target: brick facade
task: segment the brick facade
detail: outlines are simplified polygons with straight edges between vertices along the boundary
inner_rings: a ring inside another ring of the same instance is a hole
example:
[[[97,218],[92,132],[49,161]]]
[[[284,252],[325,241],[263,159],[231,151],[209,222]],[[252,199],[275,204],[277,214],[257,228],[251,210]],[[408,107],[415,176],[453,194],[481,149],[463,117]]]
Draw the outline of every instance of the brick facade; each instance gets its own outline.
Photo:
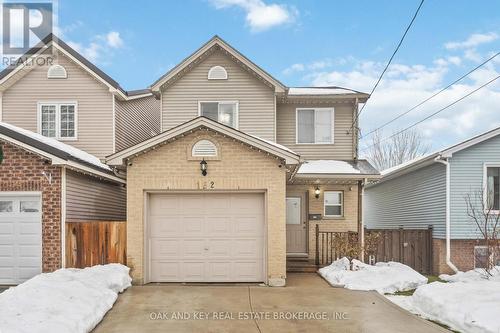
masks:
[[[275,158],[232,139],[213,132],[199,130],[134,158],[127,168],[127,263],[131,268],[131,274],[134,283],[144,284],[145,261],[144,254],[144,218],[145,214],[144,197],[145,190],[159,190],[234,191],[257,190],[266,192],[267,258],[267,284],[272,285],[284,285],[286,276],[285,198],[286,180],[286,169],[280,166],[280,161]],[[216,143],[220,150],[220,160],[208,160],[208,176],[202,177],[200,170],[199,158],[195,160],[189,159],[190,145],[198,139],[208,139]],[[207,188],[213,181],[213,190]]]
[[[3,149],[4,157],[3,163],[0,166],[0,191],[36,191],[42,193],[42,268],[43,272],[48,272],[53,271],[61,267],[61,168],[56,166],[52,166],[49,161],[24,149],[0,140],[0,145]],[[51,185],[42,173],[44,170],[47,175],[53,176]]]
[[[474,268],[474,246],[481,245],[479,240],[451,240],[451,262],[461,271],[467,271]],[[434,274],[442,274],[444,273],[449,274],[453,273],[446,263],[446,243],[444,239],[433,239],[433,270]]]
[[[308,226],[308,252],[310,260],[314,260],[316,255],[316,248],[315,229],[317,224],[321,225],[319,230],[326,231],[342,232],[351,231],[358,232],[358,184],[346,185],[318,184],[321,192],[319,198],[316,198],[314,191],[317,185],[287,185],[287,193],[293,193],[308,192],[307,205],[308,209],[307,214],[319,214],[324,215],[324,191],[343,191],[343,217],[327,218],[323,217],[323,220],[312,220],[307,222]]]

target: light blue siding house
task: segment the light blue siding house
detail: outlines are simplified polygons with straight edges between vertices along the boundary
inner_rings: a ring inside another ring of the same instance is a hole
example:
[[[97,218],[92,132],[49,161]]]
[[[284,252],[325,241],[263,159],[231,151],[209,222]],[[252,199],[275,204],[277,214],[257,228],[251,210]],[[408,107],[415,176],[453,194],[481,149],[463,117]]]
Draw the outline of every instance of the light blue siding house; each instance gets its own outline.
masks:
[[[500,214],[500,127],[442,150],[429,154],[395,167],[382,171],[383,178],[378,182],[367,186],[365,191],[364,224],[367,229],[423,229],[433,226],[433,269],[435,273],[450,272],[454,270],[468,270],[480,265],[482,249],[481,236],[475,223],[468,217],[465,197],[470,194],[474,200],[475,208],[482,209],[481,202],[477,196],[479,192],[492,208]]]

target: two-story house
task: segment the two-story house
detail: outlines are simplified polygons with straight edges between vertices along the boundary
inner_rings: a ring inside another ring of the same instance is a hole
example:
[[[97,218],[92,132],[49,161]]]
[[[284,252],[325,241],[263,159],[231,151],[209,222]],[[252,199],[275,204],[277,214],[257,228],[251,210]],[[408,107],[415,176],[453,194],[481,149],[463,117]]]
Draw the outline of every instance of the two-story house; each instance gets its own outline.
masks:
[[[127,260],[135,283],[162,282],[263,282],[275,286],[285,285],[287,257],[315,259],[315,225],[334,231],[362,231],[361,207],[363,187],[368,179],[378,178],[379,174],[367,161],[358,159],[356,114],[359,104],[367,101],[369,95],[348,89],[336,87],[292,88],[284,85],[225,42],[217,35],[142,92],[125,92],[119,85],[60,40],[50,39],[46,53],[56,51],[58,68],[43,66],[25,69],[11,69],[0,75],[2,95],[0,121],[37,133],[37,138],[49,137],[57,143],[77,148],[104,161],[112,179],[99,178],[89,172],[78,177],[107,184],[121,179],[126,185]],[[64,206],[55,218],[61,227],[68,220],[68,208],[73,204],[63,198]],[[46,254],[53,250],[60,266],[64,257],[56,246],[47,247],[43,236],[40,245]],[[16,197],[24,188],[8,188],[7,200],[17,205]],[[21,148],[4,134],[0,125],[0,139],[5,147]],[[25,173],[18,177],[26,183],[39,174]],[[0,165],[1,172],[9,165],[9,154],[5,154],[6,163]],[[61,78],[50,78],[51,71],[56,72]],[[88,190],[82,187],[78,193],[87,194]],[[44,167],[55,166],[49,160]],[[42,194],[40,198],[43,208],[45,199]],[[75,166],[70,173],[80,172]],[[12,226],[19,221],[12,217]]]

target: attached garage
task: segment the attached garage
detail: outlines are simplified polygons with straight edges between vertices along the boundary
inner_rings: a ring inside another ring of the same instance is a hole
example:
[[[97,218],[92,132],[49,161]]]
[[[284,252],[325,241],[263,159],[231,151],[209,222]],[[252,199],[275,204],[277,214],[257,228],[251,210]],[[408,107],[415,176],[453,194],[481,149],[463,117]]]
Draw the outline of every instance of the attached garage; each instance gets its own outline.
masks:
[[[265,282],[264,240],[265,236],[264,193],[176,193],[168,194],[154,193],[149,195],[147,230],[148,234],[147,245],[149,257],[149,282]]]
[[[42,272],[42,233],[41,210],[41,195],[38,193],[26,192],[0,192],[0,284],[19,284]]]

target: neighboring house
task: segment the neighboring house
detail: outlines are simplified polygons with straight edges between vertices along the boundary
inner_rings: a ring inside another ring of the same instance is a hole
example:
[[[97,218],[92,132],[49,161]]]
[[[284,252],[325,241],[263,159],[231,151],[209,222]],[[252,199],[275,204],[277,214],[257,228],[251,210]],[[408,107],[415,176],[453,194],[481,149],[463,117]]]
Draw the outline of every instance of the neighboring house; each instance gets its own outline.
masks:
[[[0,164],[0,284],[16,284],[44,271],[52,271],[61,267],[65,249],[64,243],[65,225],[62,221],[71,222],[124,220],[126,211],[126,197],[125,180],[116,176],[111,169],[97,158],[83,151],[51,138],[8,124],[0,122],[0,146],[4,160]]]
[[[358,159],[356,114],[359,103],[365,103],[370,95],[338,87],[290,88],[282,84],[221,39],[216,36],[137,96],[123,90],[114,82],[59,40],[60,58],[69,57],[64,65],[92,81],[71,83],[70,78],[79,76],[69,73],[64,85],[68,91],[54,107],[42,108],[43,100],[59,100],[57,88],[47,88],[59,82],[46,78],[47,68],[33,69],[10,86],[3,88],[2,120],[45,135],[46,126],[36,126],[36,115],[43,110],[56,116],[56,137],[64,141],[61,112],[68,112],[67,100],[77,101],[78,107],[74,130],[79,133],[89,133],[89,137],[78,135],[78,140],[64,142],[80,148],[102,159],[107,154],[105,161],[117,175],[127,178],[127,260],[135,283],[160,282],[205,282],[228,281],[264,282],[276,286],[285,285],[287,256],[315,259],[315,225],[320,224],[322,229],[336,231],[360,231],[362,223],[360,211],[363,185],[380,174],[366,161]],[[98,120],[91,107],[83,109],[83,104],[91,105],[92,97],[86,102],[78,87],[92,82],[104,97]],[[5,107],[14,95],[10,90],[27,85],[35,78],[46,80],[44,90],[24,90],[19,102],[23,107]],[[106,100],[111,101],[111,107],[104,106]],[[95,125],[106,121],[107,126]],[[32,102],[22,105],[24,99]]]
[[[365,192],[365,224],[368,229],[392,229],[396,228],[419,229],[433,227],[433,270],[437,273],[450,272],[456,268],[465,271],[480,266],[486,260],[482,256],[484,249],[479,229],[467,214],[466,196],[471,195],[475,207],[480,213],[482,209],[481,201],[477,193],[481,194],[493,209],[494,215],[500,212],[499,188],[500,180],[500,127],[452,146],[383,171],[383,178],[378,182],[367,186]],[[447,187],[447,175],[449,180]]]

